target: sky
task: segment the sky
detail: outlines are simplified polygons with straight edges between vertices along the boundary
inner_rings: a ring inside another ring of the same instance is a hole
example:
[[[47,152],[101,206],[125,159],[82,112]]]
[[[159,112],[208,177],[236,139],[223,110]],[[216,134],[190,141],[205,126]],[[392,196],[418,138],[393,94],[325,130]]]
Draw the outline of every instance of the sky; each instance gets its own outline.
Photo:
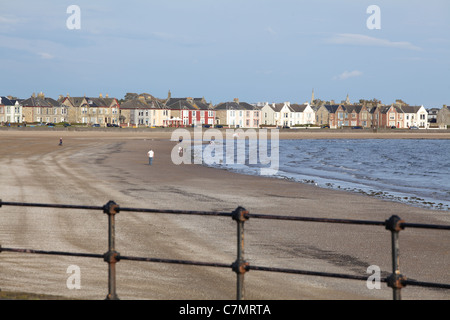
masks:
[[[428,108],[450,104],[450,1],[382,0],[318,0],[312,1],[290,0],[130,0],[126,1],[106,0],[39,0],[0,0],[0,96],[11,95],[22,99],[40,92],[56,99],[60,95],[97,97],[101,94],[120,99],[128,92],[150,94],[158,98],[166,98],[170,89],[172,97],[203,97],[214,104],[238,98],[246,102],[281,102],[302,103],[311,100],[312,89],[317,99],[343,101],[348,94],[351,102],[375,98],[389,105],[399,98],[411,105],[423,105]],[[80,11],[67,10],[75,4]],[[379,10],[369,10],[374,4]]]

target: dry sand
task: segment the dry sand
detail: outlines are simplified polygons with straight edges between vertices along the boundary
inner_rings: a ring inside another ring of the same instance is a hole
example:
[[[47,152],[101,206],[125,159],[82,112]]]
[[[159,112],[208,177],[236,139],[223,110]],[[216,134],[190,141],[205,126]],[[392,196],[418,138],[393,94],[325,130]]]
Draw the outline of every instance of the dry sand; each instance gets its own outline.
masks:
[[[408,222],[439,224],[450,224],[449,212],[428,210],[350,193],[330,190],[278,179],[242,175],[196,165],[173,165],[169,154],[175,145],[167,131],[32,131],[0,130],[0,199],[8,201],[93,205],[102,205],[112,199],[123,207],[194,210],[231,211],[241,205],[252,213],[376,220],[383,221],[395,213]],[[370,265],[379,265],[385,277],[391,270],[390,232],[380,227],[249,219],[245,224],[245,258],[252,265],[363,275]],[[116,217],[116,247],[121,255],[231,263],[236,259],[236,223],[230,218],[120,212]],[[103,254],[107,249],[107,216],[101,212],[13,207],[3,206],[0,210],[0,245],[7,247]],[[48,256],[1,252],[0,257],[0,288],[5,291],[17,291],[57,295],[85,299],[104,299],[107,293],[107,265],[102,259]],[[236,275],[229,269],[140,262],[120,261],[117,265],[117,292],[120,299],[235,299]],[[292,275],[250,270],[245,276],[245,299],[392,299],[392,290],[382,283],[380,289],[368,290],[364,281]],[[450,283],[450,232],[407,229],[400,232],[400,270],[408,278],[423,281]],[[304,130],[300,132],[284,132],[279,138],[450,138],[449,133],[371,133]],[[409,286],[402,290],[403,299],[450,299],[449,290],[427,289]],[[81,289],[68,289],[66,283],[70,275],[66,272],[69,265],[78,265],[81,271]],[[151,147],[155,152],[154,164],[149,167],[146,153]],[[58,146],[59,137],[63,138],[63,146]]]

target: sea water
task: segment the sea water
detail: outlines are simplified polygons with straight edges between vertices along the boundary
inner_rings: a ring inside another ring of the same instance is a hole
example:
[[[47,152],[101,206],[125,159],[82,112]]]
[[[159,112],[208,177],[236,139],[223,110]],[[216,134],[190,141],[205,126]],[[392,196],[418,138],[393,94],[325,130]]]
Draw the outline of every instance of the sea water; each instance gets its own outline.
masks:
[[[307,183],[322,187],[343,190],[438,210],[450,210],[450,140],[414,139],[353,139],[349,140],[339,139],[307,139],[303,140],[279,140],[279,160],[278,169],[274,177],[287,179],[301,183]],[[244,174],[258,174],[258,169],[264,165],[257,163],[227,163],[223,161],[208,165]],[[246,146],[247,159],[249,154],[257,150],[249,150],[250,145],[247,141]]]

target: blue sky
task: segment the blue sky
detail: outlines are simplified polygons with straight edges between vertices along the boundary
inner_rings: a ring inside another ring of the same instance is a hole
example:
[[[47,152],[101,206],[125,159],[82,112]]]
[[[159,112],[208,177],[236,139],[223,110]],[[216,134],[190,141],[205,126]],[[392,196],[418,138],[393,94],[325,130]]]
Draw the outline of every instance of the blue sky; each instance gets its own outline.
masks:
[[[410,104],[436,108],[450,103],[450,0],[432,1],[400,0],[393,1],[335,0],[296,1],[282,0],[167,0],[163,1],[51,0],[30,1],[18,0],[0,0],[0,95],[12,95],[23,99],[41,91],[55,99],[61,94],[97,96],[101,93],[121,99],[127,92],[148,93],[164,99],[170,89],[173,97],[204,97],[215,104],[235,98],[251,103],[260,101],[301,103],[310,100],[312,88],[317,98],[341,102],[348,93],[351,101],[376,98],[387,104],[401,99]],[[66,21],[71,15],[66,9],[72,4],[80,7],[80,30],[67,29]],[[366,24],[371,15],[365,11],[371,4],[380,7],[380,29],[369,29]]]

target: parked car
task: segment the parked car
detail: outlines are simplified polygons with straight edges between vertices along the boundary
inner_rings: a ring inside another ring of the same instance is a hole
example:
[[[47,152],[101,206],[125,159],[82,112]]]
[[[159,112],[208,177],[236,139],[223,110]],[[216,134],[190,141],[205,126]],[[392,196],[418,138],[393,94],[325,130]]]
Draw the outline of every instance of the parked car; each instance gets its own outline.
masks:
[[[53,123],[49,123],[51,122],[45,124],[48,126],[51,126],[52,127],[56,125]]]
[[[62,125],[65,127],[71,126],[71,124],[66,122]]]
[[[290,127],[288,126],[284,126],[281,128],[286,129],[290,129]]]
[[[92,127],[100,127],[100,124],[93,124]]]
[[[109,123],[108,122],[107,127],[119,127],[119,125],[117,124],[113,124]]]
[[[396,129],[396,126],[392,126],[389,128],[393,129]]]
[[[329,125],[322,125],[321,128],[330,128]]]
[[[363,129],[363,127],[361,126],[353,126],[352,129]]]
[[[420,129],[416,126],[410,126],[410,128],[408,128],[413,130],[416,129]]]

